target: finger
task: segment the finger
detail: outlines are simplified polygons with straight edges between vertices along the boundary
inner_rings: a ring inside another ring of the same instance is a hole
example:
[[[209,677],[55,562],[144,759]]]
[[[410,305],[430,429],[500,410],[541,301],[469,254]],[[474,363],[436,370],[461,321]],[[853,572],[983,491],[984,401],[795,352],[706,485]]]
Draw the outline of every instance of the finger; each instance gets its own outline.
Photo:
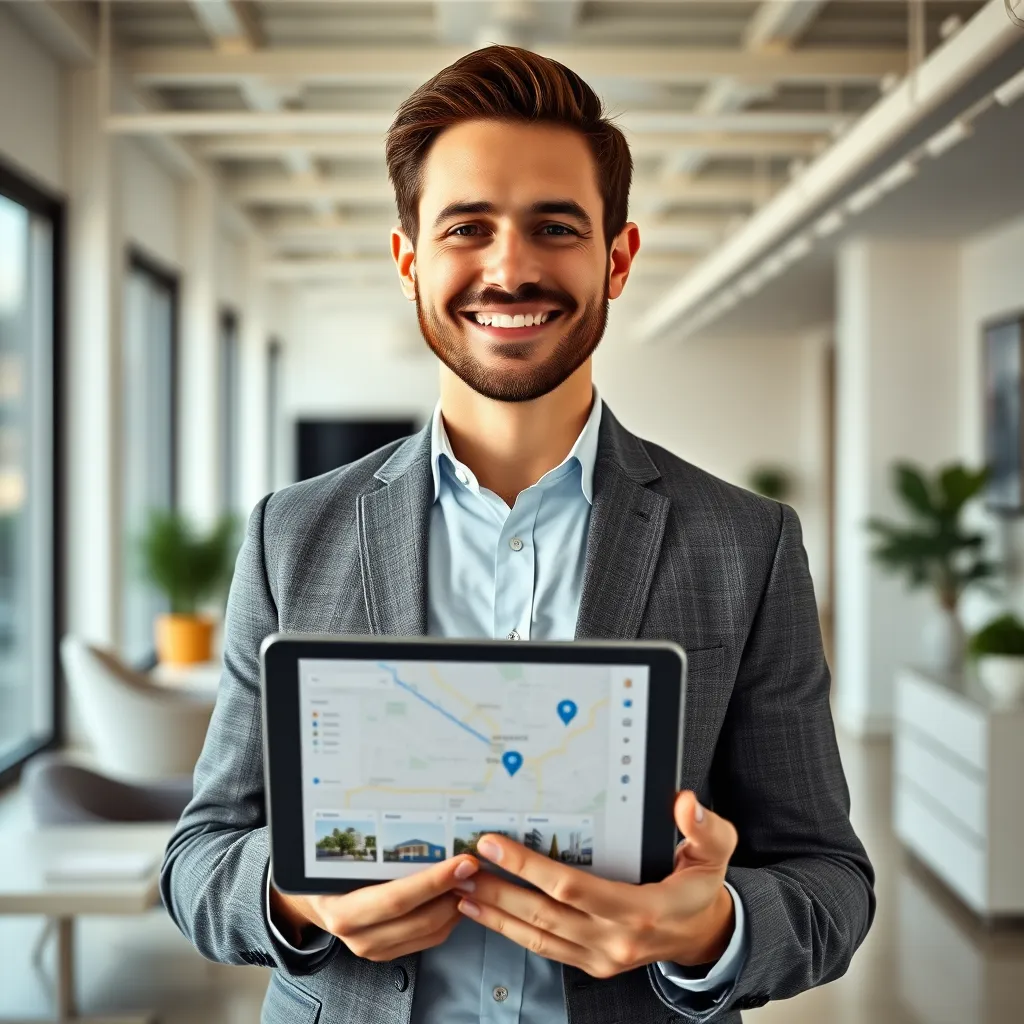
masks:
[[[531,883],[558,902],[596,916],[616,920],[627,914],[636,896],[637,887],[624,883],[609,881],[551,859],[503,836],[489,834],[479,840],[477,846],[478,855],[497,864],[510,873]]]
[[[453,930],[462,919],[463,915],[456,911],[452,920],[437,930],[427,935],[421,935],[413,938],[409,938],[390,947],[386,947],[374,952],[372,956],[366,958],[379,962],[393,960],[399,957],[418,952],[440,945],[447,939]]]
[[[700,864],[710,866],[727,865],[737,845],[737,832],[732,823],[701,805],[692,791],[686,790],[677,795],[674,810],[676,825],[685,838],[682,850],[677,849],[676,866],[680,867],[680,860],[686,865]]]
[[[357,930],[376,924],[400,918],[455,887],[458,882],[475,874],[479,868],[479,861],[468,855],[461,855],[448,861],[444,861],[402,878],[359,889],[337,899],[336,917],[346,931]]]
[[[446,894],[400,918],[356,931],[345,930],[339,937],[356,955],[366,957],[379,950],[394,947],[436,932],[459,918],[456,895]]]
[[[491,930],[508,938],[522,947],[547,959],[586,970],[591,958],[589,951],[583,947],[559,936],[539,929],[497,909],[464,897],[457,906],[461,913]]]
[[[545,932],[549,932],[585,948],[592,948],[600,939],[600,925],[597,918],[555,900],[543,893],[508,881],[488,872],[481,872],[474,880],[474,890],[468,898],[473,902],[487,905]]]

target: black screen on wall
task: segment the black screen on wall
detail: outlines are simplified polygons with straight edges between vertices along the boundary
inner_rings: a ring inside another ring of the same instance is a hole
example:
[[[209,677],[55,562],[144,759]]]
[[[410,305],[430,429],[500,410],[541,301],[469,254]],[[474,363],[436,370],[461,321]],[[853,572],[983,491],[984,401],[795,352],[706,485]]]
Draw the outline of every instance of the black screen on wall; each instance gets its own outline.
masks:
[[[309,479],[354,461],[395,440],[409,436],[417,428],[412,418],[391,420],[300,420],[297,425],[297,471],[299,480]]]

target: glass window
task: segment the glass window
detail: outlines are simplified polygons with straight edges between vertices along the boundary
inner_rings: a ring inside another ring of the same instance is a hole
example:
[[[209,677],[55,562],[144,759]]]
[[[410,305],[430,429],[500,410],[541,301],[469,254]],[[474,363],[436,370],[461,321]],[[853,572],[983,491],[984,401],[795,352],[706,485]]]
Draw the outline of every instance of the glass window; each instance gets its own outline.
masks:
[[[123,555],[121,648],[128,659],[139,663],[153,657],[153,617],[168,610],[165,596],[140,577],[137,544],[152,511],[175,506],[176,348],[177,280],[134,251],[130,256],[125,286],[122,356],[122,384],[121,475],[122,521],[125,550]]]
[[[239,511],[241,503],[240,460],[240,360],[239,325],[237,314],[225,310],[221,315],[219,344],[220,356],[220,461],[221,509],[226,513]]]
[[[55,668],[57,531],[55,509],[56,426],[55,421],[55,366],[56,283],[61,207],[12,175],[0,169],[0,776],[56,738]]]

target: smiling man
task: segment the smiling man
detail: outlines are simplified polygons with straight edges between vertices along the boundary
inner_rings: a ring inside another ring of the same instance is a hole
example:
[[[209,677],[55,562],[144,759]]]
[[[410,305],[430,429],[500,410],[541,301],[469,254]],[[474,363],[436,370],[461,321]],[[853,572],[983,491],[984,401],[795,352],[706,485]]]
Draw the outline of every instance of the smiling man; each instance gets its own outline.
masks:
[[[605,330],[608,303],[621,295],[640,247],[639,230],[626,217],[632,165],[627,144],[589,87],[568,68],[525,50],[492,47],[469,54],[417,90],[401,108],[387,138],[387,158],[401,220],[390,241],[403,293],[415,304],[423,337],[440,361],[440,402],[424,431],[349,466],[262,499],[253,512],[228,602],[223,681],[190,803],[168,848],[161,884],[172,917],[204,954],[219,961],[277,966],[264,1005],[263,1022],[430,1024],[588,1022],[738,1021],[740,1011],[841,977],[871,924],[874,908],[872,868],[849,822],[849,799],[829,709],[829,681],[799,522],[792,509],[730,485],[625,430],[593,389],[591,357]],[[259,648],[265,635],[278,631],[528,639],[641,638],[675,640],[688,651],[689,679],[681,792],[671,812],[684,839],[669,878],[643,887],[604,880],[497,835],[481,838],[476,853],[505,872],[481,871],[478,858],[464,854],[402,879],[327,898],[285,896],[270,882],[260,733]]]

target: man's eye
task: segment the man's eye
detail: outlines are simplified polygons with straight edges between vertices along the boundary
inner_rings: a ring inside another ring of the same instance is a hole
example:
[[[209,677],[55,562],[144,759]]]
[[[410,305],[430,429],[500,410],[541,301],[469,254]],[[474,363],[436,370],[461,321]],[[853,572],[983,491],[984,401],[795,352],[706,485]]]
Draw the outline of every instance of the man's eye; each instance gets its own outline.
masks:
[[[468,224],[470,225],[461,225],[451,230],[450,235],[455,235],[459,237],[473,237],[473,233],[478,229],[478,225]]]
[[[549,224],[542,227],[542,232],[550,233],[555,237],[570,235],[577,235],[576,231],[563,224]]]

